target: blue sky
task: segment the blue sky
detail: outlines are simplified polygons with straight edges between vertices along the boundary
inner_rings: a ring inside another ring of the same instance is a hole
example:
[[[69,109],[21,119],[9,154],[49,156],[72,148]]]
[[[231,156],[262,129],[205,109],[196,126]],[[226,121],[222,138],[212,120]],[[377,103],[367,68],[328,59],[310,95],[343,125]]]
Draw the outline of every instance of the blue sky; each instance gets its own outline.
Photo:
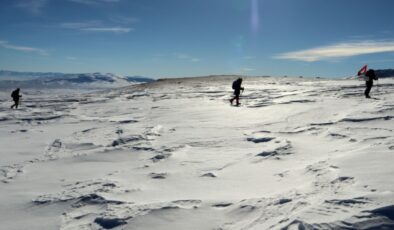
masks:
[[[79,72],[109,72],[126,75],[140,75],[158,78],[163,77],[198,76],[213,74],[239,74],[250,75],[343,77],[355,74],[362,65],[366,64],[375,69],[394,68],[394,1],[389,0],[137,0],[2,0],[0,4],[0,69],[23,71],[58,72],[74,73]]]

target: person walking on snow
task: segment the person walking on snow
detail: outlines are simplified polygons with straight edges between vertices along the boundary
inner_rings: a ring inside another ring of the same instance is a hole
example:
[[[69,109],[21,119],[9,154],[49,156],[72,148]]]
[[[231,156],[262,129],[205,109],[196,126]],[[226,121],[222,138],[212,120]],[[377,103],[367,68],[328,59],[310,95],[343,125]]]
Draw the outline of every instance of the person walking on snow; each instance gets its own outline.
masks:
[[[11,110],[12,109],[15,107],[17,110],[19,103],[19,101],[22,96],[21,94],[20,96],[20,89],[18,88],[12,92],[11,96],[14,102],[14,105],[11,106]]]
[[[371,98],[369,94],[373,85],[373,80],[378,80],[377,76],[376,75],[374,70],[373,69],[369,69],[365,74],[366,78],[366,88],[364,93],[366,98]]]
[[[241,86],[242,82],[242,78],[238,78],[238,79],[234,81],[232,85],[232,89],[234,90],[234,97],[231,99],[230,100],[231,105],[232,105],[234,100],[236,100],[236,106],[239,106],[240,105],[239,101],[239,97],[241,93],[241,90],[244,91],[244,88]]]

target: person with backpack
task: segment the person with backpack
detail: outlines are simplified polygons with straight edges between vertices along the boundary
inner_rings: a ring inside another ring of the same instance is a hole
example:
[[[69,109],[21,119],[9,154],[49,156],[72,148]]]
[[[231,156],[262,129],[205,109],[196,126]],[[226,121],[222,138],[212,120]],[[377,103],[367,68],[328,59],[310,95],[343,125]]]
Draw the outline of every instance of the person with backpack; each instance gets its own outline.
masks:
[[[20,96],[20,89],[18,88],[12,92],[11,96],[14,102],[14,105],[11,106],[11,110],[12,109],[15,107],[17,110],[19,103],[19,101],[22,96],[21,94]]]
[[[369,94],[373,85],[373,80],[378,80],[377,76],[376,75],[374,70],[373,69],[369,69],[365,74],[366,78],[366,88],[364,93],[366,98],[371,98]]]
[[[242,82],[242,78],[238,78],[238,79],[234,81],[232,85],[232,89],[234,90],[234,97],[231,99],[230,100],[231,105],[232,105],[234,100],[236,100],[236,106],[239,106],[240,105],[239,101],[239,97],[241,93],[241,90],[244,91],[244,88],[241,86]]]

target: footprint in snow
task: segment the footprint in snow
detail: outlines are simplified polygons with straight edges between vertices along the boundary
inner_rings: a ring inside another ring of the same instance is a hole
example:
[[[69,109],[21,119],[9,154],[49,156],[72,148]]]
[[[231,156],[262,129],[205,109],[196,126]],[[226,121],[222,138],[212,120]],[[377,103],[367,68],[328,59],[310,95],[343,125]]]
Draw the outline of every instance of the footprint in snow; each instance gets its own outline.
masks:
[[[166,154],[159,154],[151,158],[150,159],[155,163],[168,158],[172,155],[168,153]]]
[[[202,175],[201,176],[201,177],[205,177],[216,178],[217,177],[214,173],[208,172],[210,173],[206,173]]]
[[[233,205],[233,203],[226,202],[222,202],[222,203],[213,204],[212,207],[219,208],[225,208],[229,206]]]
[[[149,176],[153,179],[165,179],[167,175],[167,173],[150,173]]]

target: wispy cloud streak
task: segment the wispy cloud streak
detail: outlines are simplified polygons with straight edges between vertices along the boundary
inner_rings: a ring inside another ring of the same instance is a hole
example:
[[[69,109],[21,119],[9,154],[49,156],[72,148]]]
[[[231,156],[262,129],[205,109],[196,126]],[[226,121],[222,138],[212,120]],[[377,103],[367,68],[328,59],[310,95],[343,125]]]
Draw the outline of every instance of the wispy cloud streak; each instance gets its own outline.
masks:
[[[137,23],[141,20],[138,18],[132,17],[128,17],[116,15],[117,16],[114,16],[110,17],[110,20],[115,23],[124,25],[128,25]]]
[[[91,32],[102,32],[121,33],[127,33],[134,30],[134,28],[132,28],[125,26],[106,26],[100,21],[88,21],[84,22],[68,22],[60,24],[61,28],[78,30],[82,31]]]
[[[121,27],[94,27],[90,28],[81,28],[82,31],[100,32],[105,32],[122,33],[127,33],[133,30],[133,28]]]
[[[256,69],[252,68],[244,67],[246,68],[242,68],[241,71],[246,72],[254,71]]]
[[[377,53],[390,52],[394,52],[394,41],[377,41],[369,40],[367,41],[360,41],[339,43],[331,45],[318,47],[310,49],[303,50],[292,52],[285,53],[274,56],[275,59],[285,59],[292,60],[309,62],[313,62],[325,60],[333,60],[360,55]]]
[[[107,3],[116,3],[121,1],[119,0],[69,0],[69,1],[82,4],[89,5],[95,5]]]
[[[19,51],[24,52],[36,53],[42,55],[48,55],[48,52],[42,49],[32,47],[22,46],[15,45],[11,44],[7,41],[0,41],[0,47],[7,49],[15,50]]]
[[[254,56],[243,56],[242,59],[247,60],[251,60],[257,58]]]
[[[102,23],[99,21],[87,21],[83,22],[69,22],[61,23],[60,26],[61,28],[72,29],[80,29],[90,27],[95,27],[100,25]]]
[[[185,54],[180,53],[176,54],[177,58],[181,60],[184,60],[192,62],[200,62],[201,60],[201,59],[194,57],[191,56],[186,54]]]

